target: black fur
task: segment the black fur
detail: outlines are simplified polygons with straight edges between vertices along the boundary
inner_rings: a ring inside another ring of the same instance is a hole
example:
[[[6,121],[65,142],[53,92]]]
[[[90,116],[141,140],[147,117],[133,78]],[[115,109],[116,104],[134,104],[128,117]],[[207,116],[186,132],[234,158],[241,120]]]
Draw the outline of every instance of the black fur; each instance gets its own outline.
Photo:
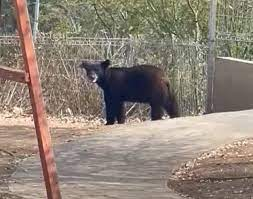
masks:
[[[123,67],[119,68],[109,67],[111,61],[107,60],[102,62],[93,64],[84,62],[79,66],[85,69],[87,74],[88,78],[95,82],[103,89],[104,93],[104,98],[106,106],[106,115],[107,125],[114,124],[116,118],[119,124],[125,123],[125,115],[124,102],[135,102],[146,103],[150,104],[151,108],[151,116],[152,120],[157,120],[162,118],[164,108],[171,118],[178,117],[178,110],[176,101],[172,92],[171,91],[169,83],[161,69],[151,65],[140,65],[127,68]]]

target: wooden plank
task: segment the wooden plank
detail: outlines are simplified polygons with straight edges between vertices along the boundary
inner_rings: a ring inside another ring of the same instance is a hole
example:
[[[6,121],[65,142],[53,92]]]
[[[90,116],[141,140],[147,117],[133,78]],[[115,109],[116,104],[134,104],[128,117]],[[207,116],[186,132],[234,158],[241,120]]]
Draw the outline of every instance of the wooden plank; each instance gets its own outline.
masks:
[[[0,78],[2,78],[8,80],[14,81],[22,83],[28,83],[30,79],[29,78],[29,74],[21,70],[15,69],[9,67],[3,66],[0,65]]]
[[[21,47],[25,65],[25,71],[29,73],[30,77],[30,82],[28,83],[33,111],[33,113],[38,143],[40,156],[43,172],[47,193],[48,199],[61,199],[61,196],[58,181],[55,162],[53,152],[51,145],[51,139],[47,122],[44,101],[43,102],[42,90],[39,77],[39,73],[34,47],[30,22],[27,8],[27,4],[26,0],[14,0],[16,11],[17,22],[19,30],[19,34],[21,42]]]

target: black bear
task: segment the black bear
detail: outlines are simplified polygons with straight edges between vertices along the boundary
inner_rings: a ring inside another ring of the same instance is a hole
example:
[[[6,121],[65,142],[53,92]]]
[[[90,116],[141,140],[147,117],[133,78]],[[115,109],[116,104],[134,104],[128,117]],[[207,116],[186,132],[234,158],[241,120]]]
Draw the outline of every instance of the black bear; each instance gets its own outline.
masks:
[[[131,67],[122,67],[118,68],[114,67],[109,67],[110,63],[110,60],[106,60],[101,62],[95,63],[82,62],[80,66],[81,68],[86,70],[86,74],[91,81],[98,84],[103,89],[106,108],[106,118],[107,122],[106,125],[111,125],[115,123],[116,118],[119,124],[125,123],[125,117],[124,102],[132,102],[149,103],[151,107],[151,119],[156,120],[161,119],[163,114],[163,107],[167,112],[171,118],[178,117],[178,110],[176,101],[168,81],[165,76],[162,70],[152,65],[139,65]]]

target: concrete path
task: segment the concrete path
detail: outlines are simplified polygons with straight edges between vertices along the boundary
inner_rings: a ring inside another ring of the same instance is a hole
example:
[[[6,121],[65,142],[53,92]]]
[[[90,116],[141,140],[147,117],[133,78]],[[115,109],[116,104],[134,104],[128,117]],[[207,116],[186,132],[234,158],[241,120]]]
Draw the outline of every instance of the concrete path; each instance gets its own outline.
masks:
[[[172,170],[185,161],[195,157],[196,155],[220,145],[231,142],[236,139],[253,136],[253,110],[234,113],[227,113],[215,114],[191,118],[183,118],[153,122],[145,122],[140,124],[115,126],[108,128],[104,132],[86,136],[76,141],[64,144],[56,148],[56,156],[62,194],[64,199],[166,199],[179,199],[181,197],[169,190],[166,185],[167,178]],[[28,199],[35,199],[46,198],[44,186],[41,175],[40,163],[38,157],[34,157],[24,161],[13,176],[10,182],[10,190],[16,194]]]

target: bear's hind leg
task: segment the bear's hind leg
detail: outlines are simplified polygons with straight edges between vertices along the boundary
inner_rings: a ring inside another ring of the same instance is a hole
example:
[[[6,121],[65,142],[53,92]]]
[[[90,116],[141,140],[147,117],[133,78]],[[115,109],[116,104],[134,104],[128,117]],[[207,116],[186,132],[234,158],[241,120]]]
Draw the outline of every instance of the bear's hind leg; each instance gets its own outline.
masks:
[[[159,105],[151,105],[151,119],[154,120],[158,120],[162,119],[163,114],[163,110],[161,106]]]
[[[179,117],[178,109],[177,104],[173,104],[170,100],[167,100],[165,104],[164,102],[164,109],[165,109],[167,113],[170,117],[171,118]]]

